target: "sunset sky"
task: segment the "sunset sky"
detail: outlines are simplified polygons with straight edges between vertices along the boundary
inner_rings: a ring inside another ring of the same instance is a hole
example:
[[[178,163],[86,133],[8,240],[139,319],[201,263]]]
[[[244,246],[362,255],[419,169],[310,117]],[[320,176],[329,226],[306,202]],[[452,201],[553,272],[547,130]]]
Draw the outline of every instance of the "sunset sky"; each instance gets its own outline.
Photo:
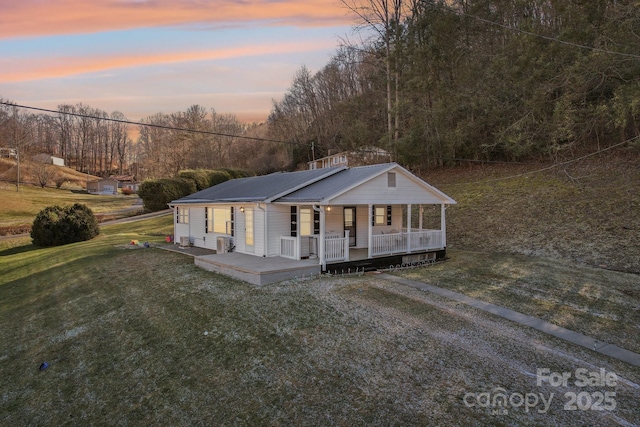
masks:
[[[198,104],[221,113],[234,113],[240,120],[261,122],[267,118],[274,99],[279,100],[291,84],[294,73],[304,64],[314,73],[327,63],[339,44],[339,37],[348,36],[354,22],[339,0],[10,0],[0,0],[0,97],[20,104],[56,110],[59,104],[75,104],[80,102],[107,112],[121,111],[132,121],[160,112],[169,113],[186,110],[190,105]]]

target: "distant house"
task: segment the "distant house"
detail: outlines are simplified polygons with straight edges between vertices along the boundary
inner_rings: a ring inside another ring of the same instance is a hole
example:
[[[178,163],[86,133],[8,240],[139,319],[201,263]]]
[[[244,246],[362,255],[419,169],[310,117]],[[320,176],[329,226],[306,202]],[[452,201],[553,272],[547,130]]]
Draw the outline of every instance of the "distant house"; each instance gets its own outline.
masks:
[[[170,207],[174,208],[174,234],[176,242],[224,252],[231,250],[235,253],[268,259],[281,258],[292,260],[315,260],[316,267],[325,271],[333,265],[360,262],[383,264],[409,263],[444,257],[446,249],[446,230],[445,209],[456,201],[394,162],[360,167],[333,167],[244,178],[230,180],[171,202]],[[428,229],[427,225],[437,224],[438,229]],[[427,207],[432,218],[424,218]]]
[[[109,178],[114,179],[118,182],[118,187],[123,190],[129,190],[134,193],[137,193],[140,183],[136,181],[134,175],[120,175],[116,176],[114,175]]]
[[[118,195],[118,181],[111,178],[107,178],[96,181],[91,181],[87,182],[87,191],[92,194],[111,195]]]
[[[118,184],[123,191],[129,191],[132,193],[137,193],[139,188],[140,184],[139,182],[122,182]]]
[[[307,163],[309,169],[316,169],[340,166],[360,166],[376,164],[387,163],[391,161],[391,156],[389,152],[377,147],[363,147],[358,150],[339,152]]]
[[[32,160],[47,164],[52,164],[58,166],[64,166],[64,159],[44,153],[33,155]]]

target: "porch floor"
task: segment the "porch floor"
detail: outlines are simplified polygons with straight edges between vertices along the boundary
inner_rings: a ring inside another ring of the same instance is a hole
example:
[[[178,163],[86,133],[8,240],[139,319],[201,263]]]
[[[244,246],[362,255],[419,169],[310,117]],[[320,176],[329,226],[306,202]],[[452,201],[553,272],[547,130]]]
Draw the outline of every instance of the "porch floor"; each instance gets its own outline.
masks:
[[[215,272],[248,282],[255,285],[264,285],[303,276],[320,275],[321,269],[318,259],[295,260],[279,257],[261,257],[234,252],[230,253],[205,255],[194,257],[195,265],[207,270]]]

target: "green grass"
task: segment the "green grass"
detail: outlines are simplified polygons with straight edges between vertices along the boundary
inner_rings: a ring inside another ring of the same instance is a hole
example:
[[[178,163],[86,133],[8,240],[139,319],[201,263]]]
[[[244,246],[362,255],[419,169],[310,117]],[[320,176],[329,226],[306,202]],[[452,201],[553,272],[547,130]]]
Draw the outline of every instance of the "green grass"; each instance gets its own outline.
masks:
[[[0,206],[0,229],[26,225],[30,225],[39,211],[48,206],[55,205],[70,205],[76,203],[82,203],[91,208],[97,216],[126,209],[130,207],[138,200],[138,196],[114,196],[92,195],[76,190],[49,188],[43,188],[25,185],[20,187],[20,192],[16,191],[16,186],[0,182],[0,198],[4,201]]]
[[[404,277],[432,284],[543,319],[555,324],[622,347],[640,353],[640,344],[637,339],[640,322],[638,311],[640,304],[640,279],[638,275],[589,267],[556,260],[521,255],[459,251],[450,250],[448,254],[450,258],[447,262],[437,264],[431,267],[404,271],[398,274]]]
[[[129,245],[130,240],[158,243],[173,232],[171,215],[150,220],[101,227],[101,234],[91,241],[47,249],[32,247],[29,237],[0,241],[0,425],[370,425],[640,425],[640,369],[438,296],[368,276],[281,283],[259,288],[196,268],[191,257],[155,248],[145,249]],[[555,172],[490,184],[479,181],[520,171],[498,167],[464,170],[427,180],[453,196],[460,204],[448,210],[449,261],[428,268],[404,271],[401,275],[447,288],[520,311],[638,352],[639,276],[585,266],[589,264],[632,270],[638,255],[637,233],[637,171],[622,160],[616,165],[589,164],[563,172]],[[563,390],[537,386],[533,372],[545,367],[557,372],[605,368],[622,378],[616,388],[590,391],[615,391],[617,408],[613,413],[563,410],[563,392],[585,390],[573,386]],[[5,201],[1,219],[15,223],[34,215],[43,205],[75,203],[82,196],[97,213],[121,209],[117,200],[50,189],[26,189],[21,197],[13,187],[0,190]],[[515,408],[502,417],[462,404],[465,393],[491,392],[499,386],[509,393],[557,393],[549,414]],[[43,360],[51,364],[46,371],[37,370]]]
[[[640,382],[639,370],[524,328],[520,328],[438,297],[371,277],[331,278],[276,284],[259,288],[196,268],[191,257],[158,249],[132,248],[130,239],[159,243],[171,230],[171,216],[146,221],[102,227],[99,238],[56,248],[37,249],[26,239],[0,242],[0,333],[1,425],[369,425],[555,425],[582,424],[614,425],[616,420],[593,411],[566,412],[557,399],[550,414],[526,413],[521,409],[497,418],[483,409],[466,407],[461,400],[465,393],[488,392],[500,386],[511,392],[553,392],[547,388],[538,388],[530,374],[539,366],[572,371],[579,367],[604,366],[630,381]],[[636,406],[640,390],[622,384],[616,388],[617,416],[634,423],[640,422]],[[516,259],[505,270],[527,269],[527,262]],[[453,271],[465,269],[454,260],[443,265]],[[44,360],[50,364],[48,370],[37,370]],[[486,270],[485,276],[500,277]]]
[[[447,227],[448,247],[456,249],[489,252],[506,252],[562,259],[622,271],[640,273],[640,211],[640,155],[624,151],[605,154],[565,166],[541,172],[526,174],[549,165],[500,165],[465,167],[432,171],[425,178],[459,202],[447,210]]]

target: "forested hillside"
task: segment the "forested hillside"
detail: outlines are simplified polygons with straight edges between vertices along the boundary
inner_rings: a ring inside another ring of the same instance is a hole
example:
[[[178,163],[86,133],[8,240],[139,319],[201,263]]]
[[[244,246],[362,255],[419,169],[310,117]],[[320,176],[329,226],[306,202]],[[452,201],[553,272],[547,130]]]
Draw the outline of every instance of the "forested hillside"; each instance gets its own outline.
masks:
[[[640,4],[635,0],[562,1],[534,0],[341,0],[357,22],[358,36],[373,35],[360,44],[345,43],[323,69],[313,75],[305,66],[297,73],[285,97],[275,105],[269,121],[273,138],[291,138],[298,144],[294,153],[296,162],[308,161],[313,147],[316,157],[332,149],[345,149],[376,144],[391,151],[399,162],[416,170],[454,163],[459,159],[516,161],[526,159],[556,161],[635,139],[640,133]]]
[[[640,130],[640,3],[636,0],[340,0],[346,12],[353,16],[354,34],[345,35],[331,60],[316,73],[303,66],[298,70],[284,96],[275,102],[266,124],[240,123],[233,114],[218,114],[215,109],[194,105],[181,112],[155,114],[131,123],[120,111],[109,113],[80,103],[37,114],[0,97],[0,146],[18,149],[24,158],[42,151],[59,157],[76,170],[102,176],[118,173],[136,175],[138,179],[171,176],[184,169],[231,167],[249,169],[258,174],[304,166],[304,162],[323,156],[329,151],[378,146],[391,152],[394,160],[418,173],[467,161],[561,161],[616,145],[637,147]]]

